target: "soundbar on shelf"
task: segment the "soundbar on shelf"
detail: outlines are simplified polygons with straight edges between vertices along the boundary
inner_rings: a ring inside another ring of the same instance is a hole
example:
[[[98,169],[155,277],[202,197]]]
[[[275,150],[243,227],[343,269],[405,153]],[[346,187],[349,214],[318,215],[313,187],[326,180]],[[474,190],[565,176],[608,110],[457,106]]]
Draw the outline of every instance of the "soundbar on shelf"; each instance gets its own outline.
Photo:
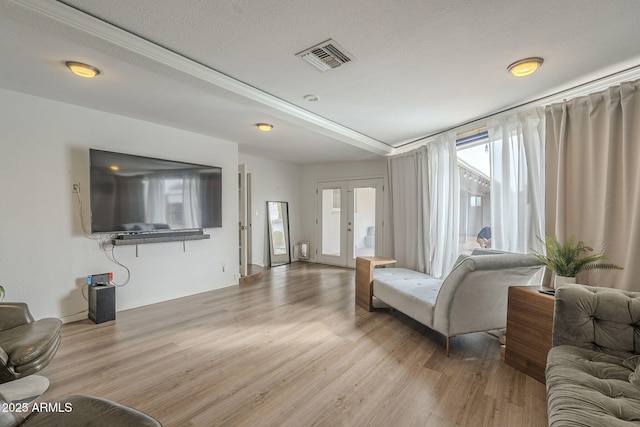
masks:
[[[134,232],[120,233],[116,235],[116,239],[121,240],[125,240],[145,238],[158,238],[165,237],[188,236],[193,236],[204,235],[204,229],[192,229],[190,230],[177,230],[173,231],[169,230],[160,230],[148,231]]]
[[[204,234],[204,230],[200,229],[198,230],[181,230],[172,232],[166,231],[150,232],[128,233],[123,233],[116,236],[111,242],[114,246],[129,245],[178,241],[205,240],[210,239],[210,235]]]

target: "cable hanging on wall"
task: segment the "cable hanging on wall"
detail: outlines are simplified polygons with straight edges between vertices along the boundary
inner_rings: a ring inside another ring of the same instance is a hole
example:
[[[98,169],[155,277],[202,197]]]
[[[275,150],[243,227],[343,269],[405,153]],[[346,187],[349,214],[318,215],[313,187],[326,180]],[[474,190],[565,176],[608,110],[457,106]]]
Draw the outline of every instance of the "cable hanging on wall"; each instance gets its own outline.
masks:
[[[129,283],[131,276],[131,272],[129,268],[118,260],[115,256],[115,245],[112,243],[115,236],[114,234],[101,234],[97,236],[93,236],[87,231],[85,222],[84,221],[84,215],[83,202],[81,197],[79,185],[74,185],[74,192],[76,196],[78,204],[78,211],[81,227],[84,237],[94,241],[98,242],[100,248],[107,258],[108,260],[124,269],[127,273],[127,278],[122,284],[118,284],[112,281],[109,283],[118,287],[123,287]],[[110,255],[108,247],[111,247]],[[87,299],[84,295],[84,289],[83,292],[83,297]]]

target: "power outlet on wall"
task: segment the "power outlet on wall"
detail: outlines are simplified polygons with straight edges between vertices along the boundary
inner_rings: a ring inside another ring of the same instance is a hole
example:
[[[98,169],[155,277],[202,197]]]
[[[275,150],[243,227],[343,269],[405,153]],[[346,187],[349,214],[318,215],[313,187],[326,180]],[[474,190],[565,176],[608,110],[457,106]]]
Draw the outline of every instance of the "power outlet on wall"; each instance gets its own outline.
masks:
[[[80,191],[80,184],[78,183],[73,183],[72,186],[72,193],[79,193]]]

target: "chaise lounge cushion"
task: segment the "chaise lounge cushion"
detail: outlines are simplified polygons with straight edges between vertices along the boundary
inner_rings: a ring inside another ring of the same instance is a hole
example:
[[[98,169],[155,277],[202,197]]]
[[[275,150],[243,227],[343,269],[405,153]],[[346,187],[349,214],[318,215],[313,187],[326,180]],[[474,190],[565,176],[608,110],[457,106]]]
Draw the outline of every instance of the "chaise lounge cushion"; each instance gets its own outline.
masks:
[[[443,281],[442,279],[438,279],[416,271],[403,268],[384,268],[375,270],[373,285],[373,292],[376,297],[393,307],[402,307],[403,313],[426,325],[431,325],[433,321],[433,309],[438,293]]]

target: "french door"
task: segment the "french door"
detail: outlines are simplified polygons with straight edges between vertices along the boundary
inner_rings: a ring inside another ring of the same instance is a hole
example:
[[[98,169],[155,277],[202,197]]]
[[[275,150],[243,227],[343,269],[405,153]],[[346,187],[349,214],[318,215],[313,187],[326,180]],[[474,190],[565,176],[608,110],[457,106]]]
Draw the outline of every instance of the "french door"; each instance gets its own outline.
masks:
[[[251,247],[252,243],[251,238],[251,173],[247,172],[246,166],[243,164],[238,166],[238,186],[239,208],[239,267],[240,277],[248,276],[248,266],[251,262]]]
[[[382,253],[383,243],[383,193],[384,189],[382,177],[374,179],[324,182],[317,184],[317,236],[318,246],[316,250],[316,261],[322,263],[341,266],[355,267],[355,258],[359,256],[374,256]]]

